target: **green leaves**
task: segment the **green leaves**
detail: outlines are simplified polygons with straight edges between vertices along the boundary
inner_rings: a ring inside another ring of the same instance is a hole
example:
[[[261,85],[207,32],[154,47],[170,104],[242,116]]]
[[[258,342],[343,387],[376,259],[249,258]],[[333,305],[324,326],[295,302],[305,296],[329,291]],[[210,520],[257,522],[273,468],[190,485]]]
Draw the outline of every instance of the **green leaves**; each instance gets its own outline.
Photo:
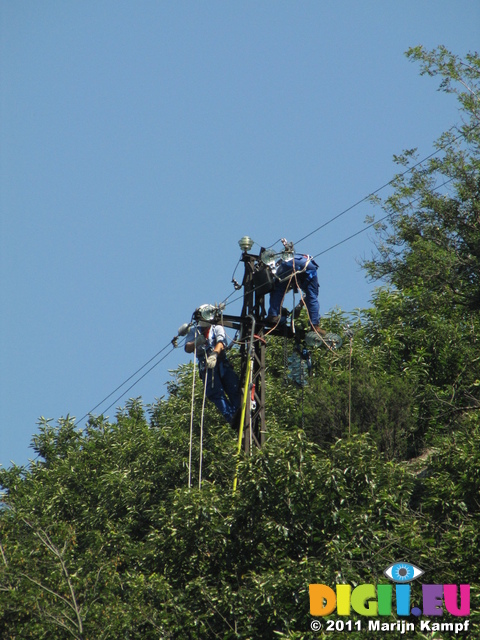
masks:
[[[478,128],[473,127],[480,62],[475,54],[461,61],[441,47],[431,53],[418,46],[408,55],[422,64],[422,72],[443,77],[442,90],[456,93],[472,124],[446,134],[437,142],[442,154],[419,167],[412,149],[395,158],[406,171],[395,178],[393,194],[382,203],[391,221],[379,229],[379,254],[366,265],[371,276],[384,277],[389,285],[374,292],[371,308],[350,315],[336,309],[322,319],[324,328],[346,337],[340,350],[312,349],[312,376],[304,390],[286,380],[284,362],[295,345],[270,337],[267,344],[267,440],[263,448],[240,458],[238,490],[231,495],[236,465],[236,437],[210,404],[205,407],[202,490],[187,488],[193,365],[188,364],[173,372],[168,396],[145,408],[139,398],[130,399],[112,422],[93,415],[82,432],[68,415],[55,424],[43,417],[32,443],[38,457],[28,468],[1,469],[2,505],[0,512],[0,637],[13,640],[120,639],[310,638],[308,584],[376,583],[387,565],[401,557],[432,572],[429,580],[439,583],[476,583],[480,537],[480,443],[479,279],[480,268]],[[203,389],[197,385],[194,396],[192,478],[199,473],[199,420]],[[476,601],[472,601],[472,625],[478,618]],[[448,189],[438,188],[439,180],[451,180]]]
[[[422,303],[432,309],[436,304],[449,305],[478,312],[480,308],[480,231],[479,204],[480,174],[479,153],[480,133],[479,112],[480,80],[480,59],[478,54],[468,54],[463,61],[442,47],[429,52],[422,47],[415,47],[407,52],[407,56],[421,64],[421,73],[441,77],[441,90],[458,95],[465,124],[445,132],[437,142],[437,154],[419,165],[415,154],[410,150],[393,158],[406,170],[393,180],[394,192],[380,204],[388,215],[389,225],[384,225],[378,236],[378,255],[363,264],[373,278],[384,278],[399,289],[421,287],[426,295]]]
[[[72,444],[61,456],[51,455],[48,464],[39,462],[28,470],[10,469],[0,475],[12,507],[0,511],[0,633],[13,628],[25,638],[53,638],[176,638],[242,638],[301,637],[309,623],[308,583],[321,581],[325,584],[375,582],[389,561],[402,556],[421,566],[446,566],[454,548],[463,548],[471,563],[474,551],[467,548],[469,535],[475,538],[478,521],[478,433],[468,425],[457,433],[456,448],[452,448],[447,437],[437,442],[430,475],[423,482],[420,496],[416,476],[401,463],[389,462],[380,454],[374,433],[345,436],[319,448],[303,431],[280,427],[270,432],[265,448],[241,460],[238,492],[232,497],[233,464],[213,472],[201,489],[187,490],[183,458],[189,439],[182,426],[169,424],[168,401],[152,428],[137,404],[134,416],[121,415],[117,423],[93,425]],[[233,460],[235,442],[213,425],[208,446]],[[454,570],[471,572],[457,560]],[[421,499],[422,512],[414,506]],[[447,570],[444,578],[455,581]]]

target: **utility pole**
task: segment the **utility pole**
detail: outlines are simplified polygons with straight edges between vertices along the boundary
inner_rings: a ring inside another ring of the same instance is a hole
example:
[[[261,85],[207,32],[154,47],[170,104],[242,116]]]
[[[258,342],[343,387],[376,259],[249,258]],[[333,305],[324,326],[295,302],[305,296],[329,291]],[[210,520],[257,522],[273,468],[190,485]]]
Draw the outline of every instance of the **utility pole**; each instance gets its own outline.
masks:
[[[224,325],[240,329],[241,383],[248,387],[244,424],[238,426],[243,427],[244,439],[244,449],[246,453],[251,453],[254,446],[261,447],[265,442],[267,430],[265,416],[266,385],[265,376],[265,353],[266,349],[265,334],[265,322],[266,316],[265,295],[272,291],[274,284],[274,277],[270,269],[262,262],[261,255],[248,253],[253,245],[253,241],[246,235],[238,242],[243,253],[241,259],[245,268],[242,286],[235,283],[238,288],[243,287],[243,304],[240,316],[222,315]],[[285,326],[269,328],[268,334],[272,335],[292,337],[291,330]],[[251,359],[251,367],[247,366]]]
[[[241,258],[244,263],[245,269],[243,282],[244,296],[241,318],[241,332],[242,380],[249,386],[245,416],[244,433],[244,448],[246,453],[251,452],[253,446],[261,447],[264,443],[266,435],[265,406],[265,342],[264,335],[265,307],[265,293],[267,289],[260,281],[265,270],[256,269],[260,256],[251,254],[245,250]],[[249,358],[252,358],[250,381],[246,380],[247,364]]]

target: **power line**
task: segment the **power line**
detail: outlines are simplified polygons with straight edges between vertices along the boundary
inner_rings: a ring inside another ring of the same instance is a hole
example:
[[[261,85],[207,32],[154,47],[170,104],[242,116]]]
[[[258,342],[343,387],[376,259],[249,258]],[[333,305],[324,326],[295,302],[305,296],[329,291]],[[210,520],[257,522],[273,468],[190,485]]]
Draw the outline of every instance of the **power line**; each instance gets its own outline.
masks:
[[[332,250],[364,232],[387,219],[392,217],[395,213],[388,213],[382,218],[377,219],[379,220],[374,220],[372,223],[350,235],[343,239],[320,252],[315,254],[312,258],[317,258],[325,253]],[[441,183],[437,188],[443,187],[456,178],[450,178]],[[419,196],[410,202],[410,206],[421,200],[423,196]]]
[[[395,213],[389,213],[379,219],[374,221],[370,224],[332,245],[320,252],[311,257],[316,258],[345,243],[355,237],[363,233],[369,229],[393,216]],[[453,181],[456,177],[452,177],[441,184],[436,188],[440,188],[448,184]],[[238,297],[225,304],[227,306],[241,299],[242,296]],[[410,205],[412,205],[416,202],[422,198],[422,196],[420,196],[410,202]]]
[[[332,222],[336,220],[367,200],[381,191],[385,188],[393,184],[397,179],[406,175],[422,164],[436,155],[449,146],[453,145],[458,139],[465,136],[465,133],[461,133],[452,140],[447,142],[436,150],[403,172],[399,174],[383,185],[334,216],[312,231],[295,242],[293,243],[296,245],[325,227]],[[471,132],[480,126],[480,122],[470,128],[468,132]]]
[[[316,258],[343,244],[378,224],[386,220],[394,215],[394,213],[389,213],[384,216],[327,248],[311,257]],[[166,345],[135,372],[108,395],[79,420],[76,424],[81,422],[96,409],[100,406],[117,391],[136,375],[165,350],[171,344],[170,342]],[[169,355],[175,348],[174,346],[168,353],[151,367],[106,408],[103,412],[107,411],[113,406],[137,384],[145,377]],[[445,186],[456,178],[452,177],[436,187],[438,188]],[[243,295],[227,303],[226,306],[238,300],[243,298]],[[412,205],[423,197],[419,197],[411,201],[409,205]]]
[[[342,244],[355,237],[378,224],[383,221],[393,216],[394,214],[393,212],[387,214],[383,217],[375,221],[358,231],[354,233],[324,250],[311,257],[315,258],[318,257],[337,247]],[[437,188],[441,188],[451,182],[456,178],[452,177],[438,186]],[[418,196],[416,199],[412,200],[409,204],[412,205],[424,196]]]
[[[295,242],[295,245],[303,241],[356,207],[395,182],[399,177],[403,177],[447,147],[452,145],[461,137],[466,134],[462,133],[453,139],[412,166],[383,185],[334,216],[318,227]],[[76,424],[80,423],[143,369],[156,358],[169,346],[170,342],[165,346],[129,377],[80,419]],[[313,256],[314,258],[318,257],[343,244],[392,216],[394,214],[390,213],[382,218],[373,222],[365,227],[334,244]],[[174,347],[167,354],[151,367],[103,411],[107,411],[167,357],[176,348]],[[227,301],[234,292],[233,292],[224,299],[225,306],[244,298],[240,296],[228,302]],[[468,129],[470,132],[479,127],[480,123]],[[444,186],[455,178],[451,178],[443,183],[440,187]],[[420,197],[411,202],[410,205],[417,201]]]
[[[91,414],[99,407],[109,398],[120,389],[135,376],[141,371],[164,351],[171,344],[170,342],[166,345],[136,371],[132,374],[94,407],[89,411],[79,420],[75,424],[77,425],[83,421],[87,417]],[[145,375],[140,378],[116,400],[112,403],[114,404],[144,377]],[[160,363],[171,352],[168,353],[168,354],[147,371],[147,373]],[[111,408],[111,404],[105,411]]]
[[[139,378],[129,387],[116,399],[103,411],[105,412],[111,408],[139,382],[145,377],[156,367],[171,354],[173,350],[176,350],[174,346],[170,351],[151,367]]]
[[[334,216],[318,227],[292,244],[296,245],[317,232],[367,200],[395,182],[397,179],[406,175],[422,164],[436,155],[441,151],[452,145],[460,138],[480,127],[480,122],[468,129],[468,131],[460,133],[453,139],[440,146],[434,151],[403,172],[397,175],[388,182],[383,185]],[[388,215],[383,218],[373,223],[322,251],[312,257],[317,257],[344,243],[367,230],[376,224],[388,218]],[[236,291],[232,291],[223,301],[227,305],[237,301],[242,298],[240,296],[228,302],[227,301]],[[271,248],[281,240],[279,239],[267,247]],[[446,184],[452,180],[449,180],[443,184]]]

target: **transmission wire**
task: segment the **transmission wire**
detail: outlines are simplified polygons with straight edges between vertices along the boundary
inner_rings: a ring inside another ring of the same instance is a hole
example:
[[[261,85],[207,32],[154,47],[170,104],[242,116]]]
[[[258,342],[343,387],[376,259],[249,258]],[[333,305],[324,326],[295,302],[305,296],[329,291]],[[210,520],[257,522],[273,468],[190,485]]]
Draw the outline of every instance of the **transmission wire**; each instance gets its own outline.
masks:
[[[383,221],[395,215],[396,213],[392,212],[387,214],[383,217],[375,221],[358,231],[354,233],[324,250],[311,257],[315,258],[318,257],[337,247],[351,239],[359,235],[369,229],[373,227]],[[437,188],[443,187],[453,181],[456,177],[452,177],[438,186]],[[422,198],[424,196],[419,196],[411,201],[409,204],[409,207]]]
[[[397,179],[406,175],[422,164],[450,146],[454,144],[458,139],[465,136],[465,134],[461,133],[452,140],[446,143],[403,172],[395,176],[389,181],[366,196],[334,216],[318,227],[295,242],[294,245],[298,244],[307,238],[311,236],[329,224],[378,193],[385,188],[393,184]],[[468,132],[469,133],[479,127],[480,123],[478,123],[470,128]]]
[[[109,398],[120,389],[151,362],[161,354],[170,344],[171,344],[170,342],[166,345],[135,372],[131,375],[107,396],[75,423],[75,427],[91,414]],[[141,380],[154,368],[168,356],[174,349],[174,348],[149,369],[125,391],[110,405],[101,413],[105,413]]]
[[[461,133],[451,141],[441,146],[435,151],[430,154],[402,173],[397,175],[389,181],[366,196],[334,216],[318,227],[298,240],[293,243],[298,244],[361,204],[391,184],[400,177],[405,176],[426,161],[430,159],[465,135]],[[151,362],[157,357],[169,346],[170,342],[158,352],[88,412],[79,420],[74,424],[77,425],[80,423],[130,380],[147,366]],[[386,215],[313,256],[314,259],[341,245],[364,232],[395,214],[390,213]],[[113,406],[140,381],[168,356],[176,348],[175,347],[150,368],[101,413],[108,411]],[[228,302],[226,301],[235,293],[235,289],[222,302],[226,306],[243,298],[243,295],[233,299]],[[455,179],[452,178],[439,185],[440,187],[444,186]],[[469,129],[469,133],[479,127],[480,123]],[[422,197],[421,196],[410,203],[412,204]],[[277,243],[279,239],[270,246],[270,247]],[[240,259],[237,264],[237,268],[240,261]]]

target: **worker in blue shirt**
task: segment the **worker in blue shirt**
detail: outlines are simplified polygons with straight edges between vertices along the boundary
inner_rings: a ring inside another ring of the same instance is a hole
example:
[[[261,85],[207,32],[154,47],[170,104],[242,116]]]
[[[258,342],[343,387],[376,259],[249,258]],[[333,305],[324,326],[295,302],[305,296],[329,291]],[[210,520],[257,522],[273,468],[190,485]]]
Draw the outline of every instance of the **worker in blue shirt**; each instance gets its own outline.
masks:
[[[213,402],[228,423],[232,424],[235,415],[241,403],[238,377],[226,356],[227,339],[224,327],[220,325],[211,324],[200,320],[187,334],[184,348],[187,353],[196,352],[200,376],[206,388],[206,397]]]
[[[310,255],[294,253],[288,249],[292,246],[282,240],[286,248],[283,257],[277,261],[275,268],[276,281],[273,290],[270,295],[270,304],[266,322],[277,323],[281,320],[281,306],[288,286],[298,287],[304,292],[304,301],[313,330],[323,336],[326,332],[319,326],[320,316],[320,310],[318,298],[319,288],[317,273],[318,265]]]

